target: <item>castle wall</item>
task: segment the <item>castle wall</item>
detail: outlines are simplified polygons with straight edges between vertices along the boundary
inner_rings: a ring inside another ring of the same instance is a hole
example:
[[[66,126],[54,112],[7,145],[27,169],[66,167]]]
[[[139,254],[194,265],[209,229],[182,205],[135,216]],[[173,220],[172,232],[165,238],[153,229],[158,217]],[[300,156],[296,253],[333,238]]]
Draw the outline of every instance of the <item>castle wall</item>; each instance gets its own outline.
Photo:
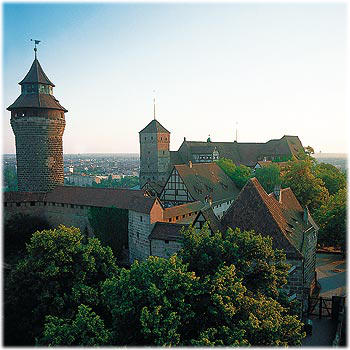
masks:
[[[150,221],[150,215],[144,214],[129,210],[129,222],[128,226],[129,230],[128,234],[129,244],[129,260],[131,264],[135,260],[145,260],[150,254],[150,245],[149,236],[154,225]]]
[[[152,239],[151,242],[151,255],[156,256],[164,258],[168,258],[175,253],[177,253],[182,247],[181,243],[174,241],[169,241]]]

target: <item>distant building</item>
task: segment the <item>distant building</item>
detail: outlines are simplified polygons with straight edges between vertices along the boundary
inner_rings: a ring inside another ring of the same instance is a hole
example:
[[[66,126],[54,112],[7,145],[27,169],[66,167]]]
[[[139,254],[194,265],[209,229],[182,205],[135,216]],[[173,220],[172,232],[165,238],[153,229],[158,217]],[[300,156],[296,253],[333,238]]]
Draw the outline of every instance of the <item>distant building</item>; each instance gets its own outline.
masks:
[[[139,132],[140,150],[140,186],[142,187],[146,182],[151,181],[161,183],[165,183],[168,176],[170,164],[170,153],[169,149],[170,141],[170,132],[166,129],[154,118],[146,127]]]
[[[47,191],[64,182],[63,157],[63,153],[62,138],[65,127],[65,114],[67,110],[59,104],[58,100],[53,95],[53,87],[55,86],[48,78],[44,72],[36,56],[36,48],[35,50],[35,58],[29,71],[23,80],[19,83],[21,86],[21,94],[14,103],[7,108],[11,113],[11,125],[15,135],[17,164],[18,187],[20,191]]]
[[[83,175],[77,174],[73,174],[71,175],[66,175],[64,184],[66,185],[77,186],[90,186],[94,183],[100,183],[101,181],[100,177],[96,176]]]
[[[265,143],[251,143],[225,142],[213,142],[209,136],[206,142],[200,141],[187,141],[186,137],[177,151],[170,151],[170,132],[154,119],[145,128],[139,132],[140,148],[140,183],[141,189],[147,182],[156,183],[162,187],[173,169],[174,165],[203,163],[213,162],[221,158],[226,158],[231,160],[237,165],[244,165],[252,168],[261,166],[260,162],[274,162],[277,164],[281,162],[285,162],[293,157],[298,157],[299,152],[304,150],[302,143],[297,136],[284,136],[280,139],[271,140]]]

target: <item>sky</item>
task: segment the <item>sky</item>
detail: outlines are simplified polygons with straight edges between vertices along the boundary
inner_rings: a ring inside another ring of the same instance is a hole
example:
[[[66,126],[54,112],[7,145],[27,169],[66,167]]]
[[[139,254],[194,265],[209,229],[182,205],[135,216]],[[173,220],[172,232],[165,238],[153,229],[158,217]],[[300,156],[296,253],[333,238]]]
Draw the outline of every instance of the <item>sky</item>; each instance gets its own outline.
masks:
[[[234,141],[237,127],[238,142],[265,142],[287,135],[298,135],[302,143],[324,153],[347,153],[348,126],[346,119],[346,4],[340,2],[302,3],[231,3],[104,3],[3,3],[3,116],[2,121],[3,153],[15,153],[15,138],[10,125],[10,112],[5,109],[20,95],[19,83],[28,71],[34,58],[32,38],[41,40],[38,49],[38,58],[46,74],[55,85],[54,95],[68,111],[63,139],[64,153],[139,153],[138,133],[153,119],[153,97],[156,97],[156,119],[171,132],[171,150],[177,150],[184,139],[195,141],[205,141],[210,133],[211,141]]]

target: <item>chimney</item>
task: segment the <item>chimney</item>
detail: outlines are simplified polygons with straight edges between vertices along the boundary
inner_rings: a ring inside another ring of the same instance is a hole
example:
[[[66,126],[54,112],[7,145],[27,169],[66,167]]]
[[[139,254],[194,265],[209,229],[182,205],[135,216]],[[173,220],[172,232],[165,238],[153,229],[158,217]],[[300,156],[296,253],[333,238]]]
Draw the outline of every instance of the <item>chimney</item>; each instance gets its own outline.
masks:
[[[280,201],[280,196],[281,188],[280,184],[276,184],[274,188],[274,195],[277,201]]]
[[[192,162],[193,161],[189,160],[189,168],[192,168]]]
[[[186,137],[184,137],[184,141],[186,141]]]
[[[304,213],[303,218],[305,223],[308,224],[309,220],[308,219],[309,215],[309,211],[307,206],[305,206],[304,211]]]

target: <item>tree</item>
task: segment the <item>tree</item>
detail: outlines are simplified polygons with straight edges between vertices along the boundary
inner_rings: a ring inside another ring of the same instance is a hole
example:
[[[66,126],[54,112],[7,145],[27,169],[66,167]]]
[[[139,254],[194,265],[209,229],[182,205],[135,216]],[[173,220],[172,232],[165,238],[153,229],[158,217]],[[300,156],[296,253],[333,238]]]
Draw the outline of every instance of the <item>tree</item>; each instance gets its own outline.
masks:
[[[199,233],[192,227],[184,231],[182,241],[183,247],[178,254],[183,260],[183,262],[189,264],[189,270],[193,271],[199,276],[214,275],[220,267],[234,265],[236,269],[237,276],[242,279],[242,283],[251,293],[262,293],[269,297],[278,298],[280,289],[287,281],[287,276],[288,266],[285,261],[285,256],[283,252],[272,248],[272,238],[263,236],[252,231],[241,231],[238,227],[234,230],[228,229],[226,234],[219,233],[211,234],[206,224]]]
[[[58,229],[35,232],[27,246],[27,253],[11,271],[5,283],[5,345],[34,345],[34,339],[42,333],[46,316],[50,315],[65,319],[73,318],[77,307],[82,304],[90,307],[100,315],[104,312],[99,295],[99,284],[118,271],[113,254],[110,248],[102,246],[97,239],[88,239],[85,245],[83,236],[78,229],[65,227],[61,225]]]
[[[3,178],[5,186],[5,191],[18,191],[18,182],[16,168],[13,166],[6,166],[5,164],[3,172]]]
[[[53,316],[46,316],[45,330],[42,337],[37,341],[37,345],[56,346],[86,346],[109,345],[111,333],[107,328],[106,330],[103,320],[89,307],[83,304],[78,307],[78,311],[74,319],[64,319]]]
[[[330,164],[324,163],[318,163],[314,168],[314,173],[316,177],[322,180],[330,195],[337,193],[341,189],[346,187],[346,175],[340,170],[334,166]]]
[[[231,179],[239,189],[243,188],[243,187],[252,175],[251,169],[248,167],[243,165],[237,166],[232,162],[232,160],[224,158],[220,158],[217,162],[217,163],[220,167]]]
[[[110,246],[115,256],[120,260],[123,258],[122,253],[123,249],[128,245],[128,210],[112,207],[108,208],[90,207],[88,213],[88,219],[90,224],[93,229],[94,234],[101,242],[104,245]]]
[[[255,176],[263,187],[267,193],[272,193],[276,185],[280,185],[281,183],[280,175],[280,171],[279,167],[275,164],[270,164],[272,165],[262,167],[255,170]]]
[[[347,210],[346,206],[347,200],[347,192],[345,188],[341,188],[337,193],[332,195],[329,200],[318,209],[315,213],[315,219],[319,226],[318,243],[322,246],[331,246],[339,248],[344,252],[346,248],[346,234],[347,230],[346,225],[346,214]]]
[[[282,187],[290,187],[300,203],[305,206],[307,204],[312,212],[328,200],[329,194],[327,189],[324,185],[323,181],[315,176],[313,171],[314,165],[314,160],[307,156],[302,159],[290,161],[286,167],[282,175]]]
[[[5,259],[11,263],[17,261],[23,254],[25,250],[25,244],[29,242],[30,238],[34,232],[50,228],[50,226],[46,219],[36,216],[32,216],[25,214],[20,213],[14,215],[5,221],[4,229]]]
[[[301,340],[305,335],[302,331],[302,323],[294,316],[288,314],[288,310],[284,308],[275,300],[259,293],[255,293],[251,294],[247,288],[243,286],[242,279],[238,278],[235,266],[231,264],[220,267],[215,274],[206,278],[207,290],[207,294],[204,294],[201,303],[205,305],[204,309],[201,313],[200,332],[198,337],[191,340],[191,345],[212,346],[216,345],[223,346],[244,346],[248,345],[257,346],[276,346],[301,345]]]
[[[305,153],[310,156],[310,155],[315,153],[314,150],[311,146],[308,146],[304,148]]]
[[[168,259],[149,257],[144,263],[134,262],[129,270],[123,269],[119,275],[106,280],[103,286],[103,299],[112,315],[113,345],[141,345],[174,346],[182,344],[196,322],[195,317],[199,317],[192,311],[193,299],[198,292],[198,279],[193,272],[188,272],[186,266],[175,255]]]

